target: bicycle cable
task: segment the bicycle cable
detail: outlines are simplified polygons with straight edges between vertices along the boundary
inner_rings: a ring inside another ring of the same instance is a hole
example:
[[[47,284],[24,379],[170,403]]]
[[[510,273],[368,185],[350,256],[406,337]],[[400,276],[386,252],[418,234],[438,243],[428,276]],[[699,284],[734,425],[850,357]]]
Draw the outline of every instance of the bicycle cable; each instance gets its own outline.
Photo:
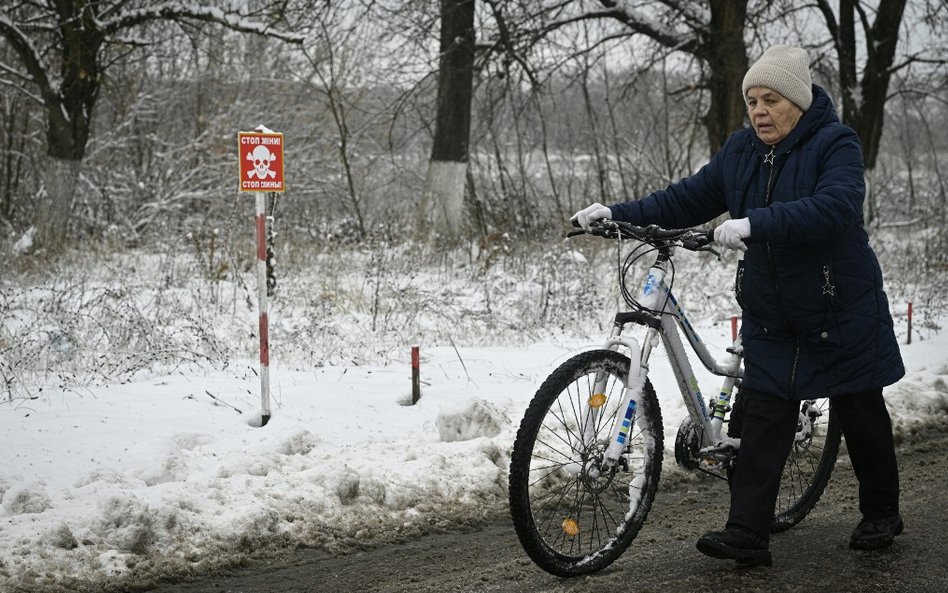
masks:
[[[627,277],[630,271],[639,260],[661,249],[651,244],[642,242],[628,253],[625,257],[625,261],[619,261],[619,285],[622,296],[627,305],[641,311],[656,315],[670,314],[664,311],[674,285],[675,277],[675,262],[670,257],[667,261],[669,267],[666,274],[666,279],[670,275],[671,281],[665,284],[666,288],[664,299],[659,309],[650,309],[642,305],[628,288]],[[621,241],[620,237],[618,259],[621,260]]]

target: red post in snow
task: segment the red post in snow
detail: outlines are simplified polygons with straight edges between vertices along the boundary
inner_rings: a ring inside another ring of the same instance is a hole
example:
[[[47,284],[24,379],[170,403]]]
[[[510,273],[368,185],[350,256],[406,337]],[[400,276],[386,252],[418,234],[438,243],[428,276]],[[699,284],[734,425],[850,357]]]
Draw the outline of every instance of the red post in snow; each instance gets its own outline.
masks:
[[[420,398],[420,360],[419,347],[416,346],[411,349],[412,382],[412,405],[416,404]]]
[[[907,344],[911,344],[912,336],[912,325],[913,307],[912,302],[908,302],[908,307],[907,314],[908,312],[907,323]]]
[[[738,316],[735,315],[731,317],[731,324],[732,342],[737,341],[738,331]]]

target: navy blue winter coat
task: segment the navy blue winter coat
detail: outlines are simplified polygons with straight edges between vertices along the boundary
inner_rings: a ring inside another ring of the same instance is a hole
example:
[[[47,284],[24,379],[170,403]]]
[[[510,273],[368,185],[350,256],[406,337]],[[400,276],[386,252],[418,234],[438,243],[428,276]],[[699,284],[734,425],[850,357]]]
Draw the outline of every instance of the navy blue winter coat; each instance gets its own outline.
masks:
[[[853,393],[892,384],[905,374],[893,327],[878,261],[868,242],[863,219],[864,167],[860,144],[854,131],[841,124],[825,90],[813,85],[813,102],[790,134],[773,149],[773,165],[767,157],[771,150],[749,127],[733,133],[709,163],[692,176],[639,200],[611,206],[613,219],[668,228],[685,228],[705,223],[727,211],[733,219],[748,217],[752,235],[736,274],[735,293],[743,313],[742,334],[745,357],[744,387],[793,399]]]

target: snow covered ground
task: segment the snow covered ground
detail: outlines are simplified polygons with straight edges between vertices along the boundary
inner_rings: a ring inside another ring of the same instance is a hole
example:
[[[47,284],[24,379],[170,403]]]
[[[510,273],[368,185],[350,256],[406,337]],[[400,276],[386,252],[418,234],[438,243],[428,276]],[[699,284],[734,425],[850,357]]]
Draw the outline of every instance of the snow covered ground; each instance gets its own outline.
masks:
[[[68,589],[73,580],[148,580],[162,574],[185,574],[231,561],[262,546],[303,544],[334,549],[362,541],[382,541],[477,518],[503,504],[509,451],[521,413],[541,380],[561,361],[590,344],[542,344],[521,348],[438,348],[422,352],[423,397],[416,406],[404,406],[410,392],[409,360],[384,366],[326,366],[307,372],[273,368],[273,418],[265,428],[251,426],[259,415],[258,380],[249,363],[243,372],[175,373],[134,382],[44,394],[43,398],[0,405],[0,442],[7,458],[0,471],[0,589],[20,585],[41,589],[53,582]],[[910,375],[886,393],[898,430],[903,431],[933,415],[948,413],[948,331],[902,347]],[[668,370],[659,361],[653,374],[664,414],[666,435],[673,435],[684,413]],[[720,345],[728,340],[728,325],[701,325],[705,340]],[[717,388],[715,379],[701,374],[704,392]]]

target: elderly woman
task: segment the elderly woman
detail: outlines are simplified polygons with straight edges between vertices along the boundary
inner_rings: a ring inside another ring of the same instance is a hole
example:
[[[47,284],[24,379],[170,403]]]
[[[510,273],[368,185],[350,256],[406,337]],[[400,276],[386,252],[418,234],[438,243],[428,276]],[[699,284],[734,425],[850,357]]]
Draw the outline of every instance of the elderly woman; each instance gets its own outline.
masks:
[[[739,401],[744,410],[740,453],[731,484],[731,506],[725,530],[704,534],[696,548],[708,555],[753,565],[770,565],[769,536],[782,470],[791,448],[801,399],[828,396],[840,420],[859,486],[861,520],[851,535],[850,548],[877,549],[888,547],[904,527],[899,512],[899,481],[890,419],[881,392],[905,374],[878,265],[863,224],[864,166],[858,135],[840,123],[827,92],[811,83],[807,52],[799,47],[774,46],[749,68],[742,85],[751,127],[733,133],[706,166],[692,176],[639,200],[607,206],[593,204],[572,217],[585,227],[595,220],[609,218],[639,225],[656,224],[666,228],[683,228],[705,223],[726,212],[732,217],[714,230],[715,242],[745,252],[736,274],[735,293],[743,314],[742,333],[746,366]]]

